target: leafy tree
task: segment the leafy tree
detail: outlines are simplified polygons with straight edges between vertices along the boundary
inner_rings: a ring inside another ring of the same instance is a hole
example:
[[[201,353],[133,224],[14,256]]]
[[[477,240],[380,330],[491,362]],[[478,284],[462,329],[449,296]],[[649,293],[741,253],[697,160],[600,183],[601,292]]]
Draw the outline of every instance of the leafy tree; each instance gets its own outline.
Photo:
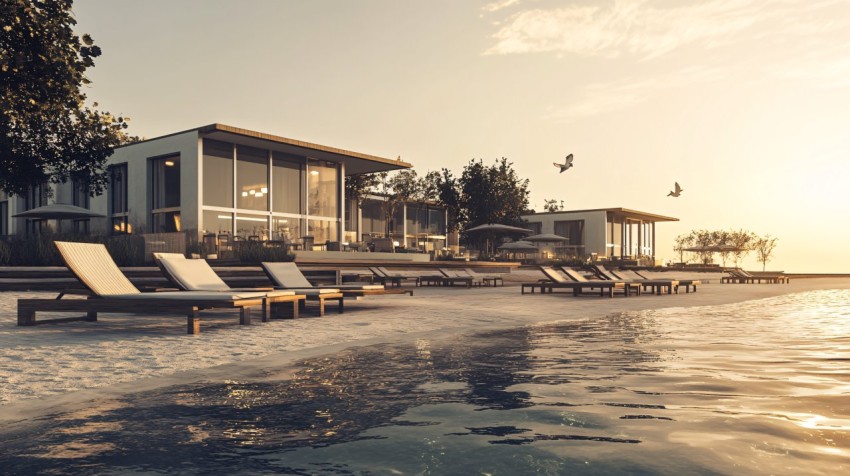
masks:
[[[564,210],[563,200],[560,202],[560,207],[557,199],[544,199],[544,211],[549,212],[555,212],[559,211]]]
[[[757,260],[763,264],[763,272],[766,268],[766,263],[770,261],[773,252],[776,246],[778,239],[767,234],[763,237],[756,237],[753,243],[753,248],[757,254]]]
[[[528,208],[528,179],[520,179],[506,158],[501,158],[489,167],[484,165],[481,160],[472,160],[464,169],[459,181],[461,193],[461,206],[465,212],[468,226],[474,226],[490,223],[498,223],[517,226],[521,226],[525,223],[521,216]]]
[[[466,219],[466,228],[484,224],[495,223],[517,226],[522,226],[525,222],[520,216],[528,210],[528,180],[519,178],[506,158],[501,158],[488,168],[481,160],[473,160],[465,167],[459,181],[460,193],[460,205]],[[489,252],[489,243],[495,244],[495,236],[479,233],[476,237],[467,236],[465,241],[476,245],[480,249]]]
[[[686,249],[693,246],[693,240],[692,233],[688,235],[680,235],[675,238],[673,250],[678,254],[679,258],[679,263],[686,263],[685,258]]]
[[[461,205],[461,192],[458,179],[456,179],[448,169],[443,168],[440,172],[431,171],[427,173],[423,180],[423,188],[426,198],[435,201],[446,208],[448,213],[448,221],[447,225],[448,231],[457,231],[466,222],[465,213]]]
[[[96,110],[96,102],[91,108],[84,105],[86,97],[79,89],[90,81],[85,76],[86,69],[94,65],[94,59],[102,54],[89,35],[77,36],[71,28],[77,23],[71,12],[72,0],[0,0],[0,190],[19,195],[25,194],[28,187],[48,182],[59,183],[71,179],[78,183],[87,183],[91,195],[103,193],[107,182],[104,166],[114,147],[132,139],[124,134],[129,119]]]
[[[693,230],[689,237],[692,247],[706,247],[714,245],[716,243],[717,233],[703,229],[699,230]],[[697,251],[696,254],[700,257],[700,261],[704,264],[712,264],[712,256],[713,252],[709,251]]]
[[[740,263],[752,250],[752,245],[756,238],[754,233],[742,229],[735,231],[730,231],[728,243],[736,248],[730,252],[736,267],[740,267]]]
[[[381,176],[377,173],[369,173],[365,174],[358,174],[345,177],[345,195],[346,199],[353,200],[359,208],[366,195],[376,190],[381,181]]]

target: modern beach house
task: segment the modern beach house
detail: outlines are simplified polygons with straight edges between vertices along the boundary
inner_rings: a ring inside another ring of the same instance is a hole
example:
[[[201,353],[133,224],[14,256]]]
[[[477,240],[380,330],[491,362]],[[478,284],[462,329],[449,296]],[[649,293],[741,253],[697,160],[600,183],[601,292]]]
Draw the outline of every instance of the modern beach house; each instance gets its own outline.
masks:
[[[564,241],[545,243],[541,247],[542,251],[550,256],[587,256],[619,260],[635,260],[642,259],[654,262],[656,255],[655,237],[656,233],[656,223],[679,221],[675,218],[623,208],[601,208],[583,210],[546,212],[530,214],[521,216],[529,223],[526,227],[532,230],[536,234],[553,234],[565,238]]]
[[[212,124],[118,147],[108,161],[109,186],[105,194],[91,198],[79,187],[69,184],[55,186],[50,199],[46,187],[37,187],[25,197],[0,197],[0,235],[32,233],[48,225],[46,220],[11,218],[17,213],[51,203],[66,203],[81,206],[106,217],[65,220],[61,230],[88,233],[133,233],[142,234],[180,232],[195,235],[206,244],[245,240],[303,242],[304,236],[314,243],[353,242],[390,232],[400,245],[426,250],[418,245],[446,235],[445,210],[425,204],[409,204],[398,208],[397,216],[389,228],[380,215],[380,196],[366,201],[362,211],[344,198],[345,177],[356,174],[397,170],[412,167],[409,163],[220,124]]]

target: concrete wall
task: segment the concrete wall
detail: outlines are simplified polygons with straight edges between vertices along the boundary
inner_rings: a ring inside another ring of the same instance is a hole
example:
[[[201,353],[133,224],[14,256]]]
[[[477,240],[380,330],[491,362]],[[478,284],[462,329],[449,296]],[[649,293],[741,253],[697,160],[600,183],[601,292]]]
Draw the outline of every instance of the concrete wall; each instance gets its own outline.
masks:
[[[190,131],[185,133],[164,137],[119,148],[108,160],[108,165],[127,163],[128,169],[128,195],[129,223],[138,231],[152,232],[150,225],[150,203],[151,183],[149,159],[171,155],[180,155],[181,179],[180,183],[181,195],[181,221],[183,230],[197,229],[199,221],[200,189],[201,180],[199,166],[199,140],[197,131]],[[108,214],[108,193],[100,197],[92,198],[91,209],[104,215]]]
[[[602,211],[545,213],[521,216],[530,223],[541,223],[541,233],[555,233],[555,221],[561,221],[584,220],[584,242],[586,254],[596,253],[600,256],[607,256],[606,239],[606,213],[603,209]]]

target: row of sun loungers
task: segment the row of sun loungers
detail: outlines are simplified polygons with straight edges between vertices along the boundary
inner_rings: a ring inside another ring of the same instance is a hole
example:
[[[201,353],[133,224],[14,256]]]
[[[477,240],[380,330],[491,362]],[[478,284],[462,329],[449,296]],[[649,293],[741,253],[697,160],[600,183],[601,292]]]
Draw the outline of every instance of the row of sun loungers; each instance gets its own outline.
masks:
[[[126,278],[102,244],[55,242],[60,254],[68,268],[85,288],[88,295],[87,299],[62,299],[67,292],[62,292],[56,299],[18,299],[18,326],[30,326],[45,323],[76,321],[96,321],[98,313],[162,314],[182,314],[187,316],[187,334],[200,333],[200,311],[211,309],[239,309],[240,325],[251,324],[251,308],[262,308],[262,319],[265,323],[273,317],[298,317],[307,300],[319,302],[319,316],[324,315],[326,301],[336,302],[339,313],[344,311],[344,298],[408,293],[412,295],[412,291],[403,289],[385,289],[382,285],[363,284],[328,287],[314,287],[298,270],[294,263],[267,263],[262,267],[275,286],[264,288],[231,288],[215,273],[205,260],[190,260],[179,254],[161,254],[157,257],[160,268],[170,282],[178,291],[165,290],[143,293]],[[36,320],[37,312],[84,312],[85,316],[59,319]]]
[[[540,268],[546,278],[532,283],[521,283],[521,293],[525,294],[527,290],[533,294],[537,288],[541,294],[552,293],[556,289],[568,289],[576,296],[583,294],[588,290],[595,293],[598,289],[600,296],[614,297],[615,294],[621,294],[625,296],[640,295],[647,290],[654,294],[677,294],[680,286],[685,286],[686,292],[690,292],[691,288],[695,293],[700,280],[649,279],[634,271],[611,271],[599,264],[595,269],[598,279],[589,279],[574,269],[567,267],[563,267],[559,270],[546,266]]]
[[[503,277],[498,274],[488,274],[478,273],[468,268],[459,270],[438,268],[439,274],[427,274],[405,271],[392,271],[380,266],[368,268],[383,285],[400,286],[403,281],[413,281],[416,286],[428,285],[449,286],[462,285],[466,287],[481,286],[491,286],[504,285]]]
[[[753,284],[751,283],[769,283],[773,284],[782,283],[786,284],[790,282],[790,277],[782,273],[765,273],[753,274],[740,269],[728,270],[729,275],[721,278],[721,283]]]

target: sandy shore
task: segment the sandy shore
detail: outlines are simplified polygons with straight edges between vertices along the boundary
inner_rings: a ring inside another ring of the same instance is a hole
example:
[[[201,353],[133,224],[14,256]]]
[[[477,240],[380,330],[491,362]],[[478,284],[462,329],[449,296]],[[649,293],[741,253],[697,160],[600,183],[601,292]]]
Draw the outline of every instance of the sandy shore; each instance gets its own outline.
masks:
[[[281,365],[312,355],[321,355],[354,345],[410,339],[414,335],[443,332],[460,333],[489,328],[521,326],[534,323],[570,319],[585,319],[622,312],[671,307],[707,306],[738,302],[818,289],[850,289],[850,278],[797,279],[786,285],[767,285],[705,284],[696,292],[675,295],[603,298],[590,296],[574,297],[566,293],[551,295],[521,295],[517,282],[536,279],[536,275],[513,274],[504,287],[471,289],[427,287],[417,288],[414,296],[385,296],[346,302],[346,313],[339,315],[332,308],[323,319],[310,312],[304,318],[238,326],[238,314],[231,312],[208,312],[203,314],[200,336],[185,335],[185,317],[104,314],[97,323],[79,322],[31,327],[16,327],[16,299],[24,297],[54,297],[49,293],[0,292],[0,419],[20,418],[20,409],[55,404],[84,389],[84,394],[101,395],[116,389],[136,389],[164,382],[197,380],[216,372],[236,372],[259,361]]]

